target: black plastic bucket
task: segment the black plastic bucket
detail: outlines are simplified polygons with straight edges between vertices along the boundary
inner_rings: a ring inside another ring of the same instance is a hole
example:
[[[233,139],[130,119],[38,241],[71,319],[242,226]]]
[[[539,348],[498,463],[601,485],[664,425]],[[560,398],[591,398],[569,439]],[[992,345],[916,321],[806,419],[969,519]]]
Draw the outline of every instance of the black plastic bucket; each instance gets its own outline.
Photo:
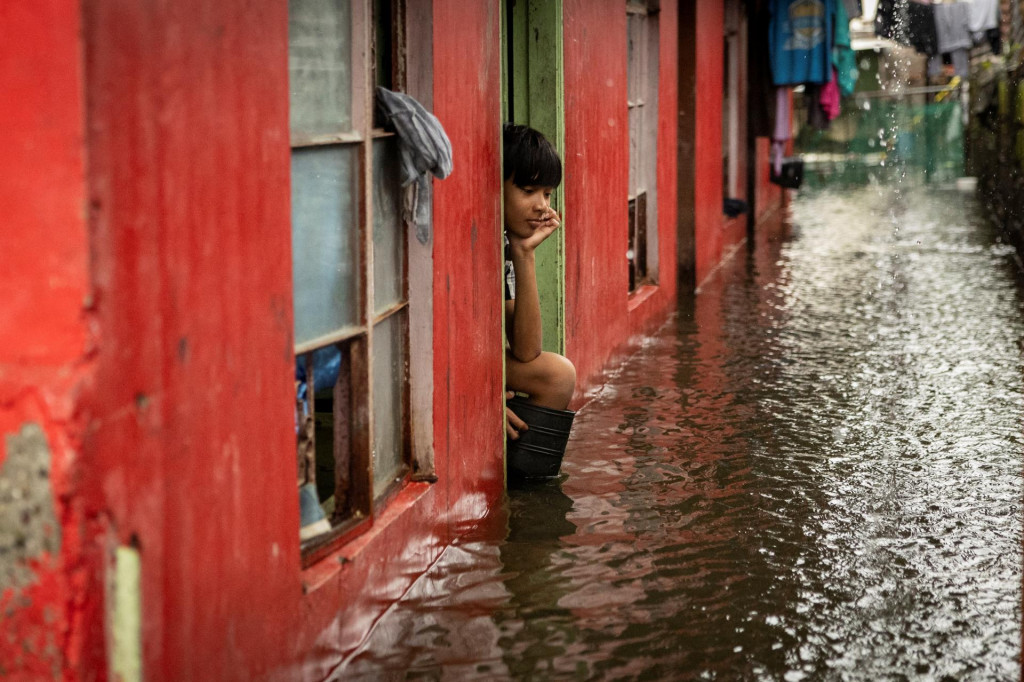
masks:
[[[526,430],[520,431],[518,439],[507,441],[507,465],[510,478],[547,478],[557,476],[568,440],[575,413],[567,410],[557,410],[532,404],[525,399],[517,396],[507,401],[508,407],[530,427]]]

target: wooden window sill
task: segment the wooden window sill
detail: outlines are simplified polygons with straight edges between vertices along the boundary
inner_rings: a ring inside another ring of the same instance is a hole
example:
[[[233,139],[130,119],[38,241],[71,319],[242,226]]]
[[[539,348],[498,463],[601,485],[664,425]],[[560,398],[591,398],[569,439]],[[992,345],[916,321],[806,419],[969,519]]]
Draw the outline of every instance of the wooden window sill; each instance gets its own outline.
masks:
[[[389,524],[418,505],[434,486],[430,483],[410,482],[405,485],[386,506],[381,514],[374,519],[372,525],[368,530],[349,541],[342,543],[333,551],[317,562],[302,570],[301,577],[304,594],[311,594],[332,581],[349,564],[358,561],[363,550],[373,545],[375,540]]]
[[[658,290],[658,286],[653,284],[644,284],[629,295],[628,304],[628,311],[632,312],[653,296]]]

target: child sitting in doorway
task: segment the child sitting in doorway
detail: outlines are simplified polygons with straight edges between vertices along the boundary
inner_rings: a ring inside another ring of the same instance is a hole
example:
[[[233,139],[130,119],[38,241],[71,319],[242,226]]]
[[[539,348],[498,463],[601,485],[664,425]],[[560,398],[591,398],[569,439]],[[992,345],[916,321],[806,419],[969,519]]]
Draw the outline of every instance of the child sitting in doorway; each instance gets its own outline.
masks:
[[[557,229],[560,223],[559,216],[550,206],[551,193],[560,184],[562,173],[561,162],[552,144],[539,132],[529,127],[507,123],[503,129],[504,162],[503,169],[504,223],[506,243],[505,267],[506,279],[505,307],[507,344],[506,353],[506,397],[511,398],[516,393],[526,393],[530,403],[555,410],[566,410],[575,390],[576,374],[573,364],[563,356],[542,350],[542,329],[535,263],[535,249]],[[506,429],[509,439],[516,441],[528,425],[510,409],[506,407]]]

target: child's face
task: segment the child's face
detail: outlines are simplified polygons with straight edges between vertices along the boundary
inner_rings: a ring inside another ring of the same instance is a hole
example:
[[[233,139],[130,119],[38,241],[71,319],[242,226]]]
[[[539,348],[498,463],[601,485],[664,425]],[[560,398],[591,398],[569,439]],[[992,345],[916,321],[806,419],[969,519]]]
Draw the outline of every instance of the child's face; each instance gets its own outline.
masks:
[[[511,179],[506,179],[503,184],[504,204],[504,221],[506,230],[513,236],[524,238],[530,237],[543,223],[556,215],[550,205],[550,200],[553,188],[542,186],[519,187],[513,183]]]

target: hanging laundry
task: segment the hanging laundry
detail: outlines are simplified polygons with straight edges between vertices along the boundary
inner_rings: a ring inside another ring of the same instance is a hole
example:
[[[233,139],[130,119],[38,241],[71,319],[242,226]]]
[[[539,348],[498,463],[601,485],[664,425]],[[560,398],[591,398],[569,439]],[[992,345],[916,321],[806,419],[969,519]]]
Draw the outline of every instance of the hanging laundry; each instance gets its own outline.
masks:
[[[397,133],[401,165],[401,183],[403,187],[415,182],[412,193],[406,193],[403,208],[403,221],[415,226],[417,239],[423,244],[429,243],[431,236],[430,208],[431,204],[431,189],[427,171],[442,180],[452,172],[453,167],[451,143],[440,121],[416,100],[405,93],[394,92],[378,86],[375,91],[376,105],[388,125]]]
[[[781,175],[786,143],[791,137],[790,98],[790,89],[786,87],[777,87],[775,91],[775,122],[770,153],[772,166],[776,175]]]
[[[828,130],[830,126],[830,122],[822,105],[822,92],[825,86],[817,84],[809,84],[805,86],[804,95],[805,108],[807,112],[807,122],[809,126],[822,131]]]
[[[933,5],[935,24],[937,52],[942,53],[951,53],[959,49],[968,49],[972,47],[973,41],[970,30],[970,7],[963,3],[946,3]]]
[[[826,121],[830,122],[840,115],[841,105],[840,89],[837,80],[837,75],[835,69],[833,69],[833,78],[826,84],[822,86],[819,92],[819,106],[825,116]]]
[[[948,61],[953,64],[955,74],[963,78],[968,77],[969,63],[969,50],[973,44],[970,28],[970,7],[963,3],[933,5],[938,52],[947,57]],[[931,56],[928,65],[928,76],[934,76],[942,73],[942,65],[937,56]]]
[[[750,24],[750,41],[748,65],[750,71],[748,100],[748,125],[753,136],[771,138],[773,131],[775,100],[775,88],[770,63],[769,38],[767,28],[770,22],[770,9],[765,3],[759,3],[755,9]]]
[[[985,32],[985,38],[990,44],[991,49],[994,54],[1002,54],[1002,48],[1001,29],[997,27]]]
[[[836,2],[835,6],[834,29],[834,44],[832,54],[832,60],[835,71],[839,90],[843,96],[852,96],[858,77],[858,69],[856,55],[851,46],[851,39],[849,25],[849,17],[844,2]]]
[[[953,51],[953,52],[930,56],[927,63],[927,74],[929,78],[935,78],[944,75],[944,65],[951,64],[955,75],[966,79],[969,75],[969,63],[970,61],[969,50],[961,48]]]
[[[938,54],[933,7],[930,3],[921,3],[910,0],[879,0],[875,20],[875,30],[877,35],[911,47],[925,55]]]
[[[831,69],[832,12],[829,4],[838,0],[771,0],[771,17],[769,25],[770,58],[774,83],[778,85],[792,85],[804,83],[827,83],[830,77]]]
[[[954,69],[954,74],[962,79],[967,79],[970,75],[970,54],[968,49],[959,49],[951,53],[951,58]]]
[[[987,32],[999,28],[1000,16],[999,0],[967,0],[963,4],[967,4],[969,16],[969,29],[975,43],[981,43],[988,39]]]
[[[907,5],[907,43],[920,53],[927,55],[932,55],[939,53],[934,10],[935,5],[928,3],[921,3],[911,0]]]
[[[897,36],[901,31],[904,25],[905,13],[905,5],[897,6],[896,0],[879,0],[876,10],[874,25],[876,35],[880,37],[902,42]]]

